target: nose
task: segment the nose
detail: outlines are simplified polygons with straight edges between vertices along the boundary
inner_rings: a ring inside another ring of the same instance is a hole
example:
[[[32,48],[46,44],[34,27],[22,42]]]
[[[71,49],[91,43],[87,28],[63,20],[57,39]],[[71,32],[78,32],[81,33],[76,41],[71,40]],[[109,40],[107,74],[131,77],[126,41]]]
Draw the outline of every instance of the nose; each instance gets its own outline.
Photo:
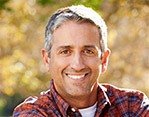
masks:
[[[73,70],[78,71],[80,71],[85,68],[85,66],[84,62],[85,62],[80,54],[78,53],[79,54],[75,54],[72,59],[70,66]]]

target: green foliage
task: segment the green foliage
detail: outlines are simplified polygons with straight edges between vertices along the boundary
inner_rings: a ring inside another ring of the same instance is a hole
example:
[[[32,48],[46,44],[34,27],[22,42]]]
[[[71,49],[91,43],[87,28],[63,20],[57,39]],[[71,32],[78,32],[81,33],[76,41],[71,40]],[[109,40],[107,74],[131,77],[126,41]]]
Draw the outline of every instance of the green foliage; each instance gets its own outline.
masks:
[[[54,0],[37,0],[38,3],[42,5],[49,5],[54,3]]]
[[[2,9],[6,9],[6,3],[10,1],[8,0],[0,0],[0,11]]]
[[[1,0],[0,2],[0,6],[1,10],[3,8],[5,8],[5,4],[10,0]]]
[[[75,2],[74,0],[75,4],[82,4],[86,6],[91,7],[96,10],[99,10],[101,5],[102,5],[103,0],[75,0]]]
[[[12,115],[13,110],[17,103],[18,104],[19,104],[24,101],[23,100],[24,98],[19,94],[15,93],[15,95],[11,96],[7,97],[9,96],[4,95],[0,97],[0,115],[3,115],[8,116]]]

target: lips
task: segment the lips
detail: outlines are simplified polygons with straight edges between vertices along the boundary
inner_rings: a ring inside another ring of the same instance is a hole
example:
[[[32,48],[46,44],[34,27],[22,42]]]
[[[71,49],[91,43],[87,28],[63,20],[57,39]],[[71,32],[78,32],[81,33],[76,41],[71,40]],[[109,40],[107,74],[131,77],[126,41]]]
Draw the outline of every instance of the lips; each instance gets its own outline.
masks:
[[[80,79],[85,78],[85,76],[89,73],[86,73],[82,74],[66,74],[69,78],[74,79]]]

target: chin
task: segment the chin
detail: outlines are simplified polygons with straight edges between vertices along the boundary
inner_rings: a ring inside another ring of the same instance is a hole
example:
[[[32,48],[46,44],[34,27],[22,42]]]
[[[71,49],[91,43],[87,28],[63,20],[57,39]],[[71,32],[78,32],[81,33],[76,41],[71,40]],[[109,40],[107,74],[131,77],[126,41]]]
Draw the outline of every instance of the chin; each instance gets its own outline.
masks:
[[[80,89],[78,90],[73,90],[69,91],[71,90],[67,91],[67,92],[69,95],[77,97],[78,96],[79,97],[80,96],[89,95],[91,92],[91,90],[88,90]]]

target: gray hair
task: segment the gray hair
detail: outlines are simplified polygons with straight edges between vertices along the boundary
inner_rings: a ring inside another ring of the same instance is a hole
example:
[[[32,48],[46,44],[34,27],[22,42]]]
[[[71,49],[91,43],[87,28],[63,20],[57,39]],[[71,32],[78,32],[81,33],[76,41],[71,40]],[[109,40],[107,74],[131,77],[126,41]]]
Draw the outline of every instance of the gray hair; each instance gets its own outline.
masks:
[[[101,36],[101,40],[100,38],[99,41],[101,48],[101,52],[104,52],[107,48],[107,27],[104,21],[99,14],[98,14],[93,10],[82,5],[78,5],[76,6],[72,6],[63,8],[58,10],[52,15],[47,24],[45,32],[45,48],[49,53],[52,47],[52,35],[55,29],[56,29],[63,23],[70,20],[74,20],[78,22],[82,22],[86,21],[94,24],[98,27],[100,36]]]

